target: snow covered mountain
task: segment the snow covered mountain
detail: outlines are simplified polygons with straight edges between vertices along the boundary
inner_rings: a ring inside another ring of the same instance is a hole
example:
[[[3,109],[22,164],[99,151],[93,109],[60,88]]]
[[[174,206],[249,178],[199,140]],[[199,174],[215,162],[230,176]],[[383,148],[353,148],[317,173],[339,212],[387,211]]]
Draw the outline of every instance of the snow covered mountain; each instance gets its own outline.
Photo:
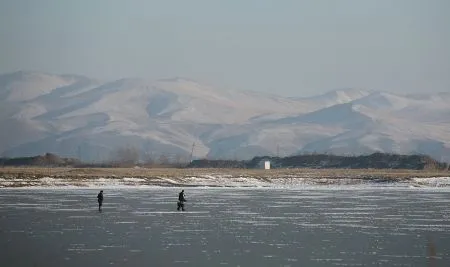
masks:
[[[252,92],[223,90],[204,85],[188,79],[180,78],[151,81],[135,78],[104,82],[76,75],[57,75],[35,72],[18,72],[0,75],[0,154],[4,156],[28,156],[50,152],[67,157],[80,157],[84,160],[108,160],[119,148],[132,147],[138,150],[142,157],[181,157],[188,158],[195,142],[194,157],[227,158],[249,158],[259,155],[287,155],[306,152],[329,152],[341,154],[357,154],[374,152],[415,153],[425,153],[444,160],[450,160],[450,94],[444,93],[429,95],[399,95],[355,89],[335,90],[322,95],[306,98],[289,98]]]

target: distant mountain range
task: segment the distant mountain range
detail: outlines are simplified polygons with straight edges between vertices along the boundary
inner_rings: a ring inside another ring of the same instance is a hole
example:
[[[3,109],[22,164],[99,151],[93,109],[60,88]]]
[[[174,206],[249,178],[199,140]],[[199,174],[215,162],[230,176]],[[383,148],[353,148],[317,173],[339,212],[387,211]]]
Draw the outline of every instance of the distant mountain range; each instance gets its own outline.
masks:
[[[247,159],[257,156],[285,156],[311,152],[351,155],[366,154],[376,152],[408,154],[426,154],[442,161],[450,161],[450,93],[402,95],[383,92],[354,89],[340,89],[318,96],[302,98],[290,98],[253,92],[221,90],[182,78],[147,81],[135,78],[104,82],[78,75],[58,75],[36,72],[17,72],[0,75],[0,156],[8,157],[29,156],[50,152],[65,157],[80,158],[85,161],[108,160],[120,149],[125,147],[137,149],[142,157],[180,157],[189,158],[193,150],[194,158],[227,159]]]

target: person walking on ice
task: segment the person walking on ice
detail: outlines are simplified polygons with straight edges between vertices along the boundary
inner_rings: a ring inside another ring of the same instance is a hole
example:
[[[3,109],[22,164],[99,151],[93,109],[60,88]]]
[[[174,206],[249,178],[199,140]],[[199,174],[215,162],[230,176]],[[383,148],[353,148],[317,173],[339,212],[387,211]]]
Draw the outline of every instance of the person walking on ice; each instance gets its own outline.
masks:
[[[184,190],[182,190],[179,194],[178,198],[177,207],[178,212],[181,208],[182,211],[185,211],[184,205],[184,201],[185,203],[186,201],[184,193]]]
[[[101,190],[97,196],[99,208],[100,213],[102,211],[103,195],[103,190]]]

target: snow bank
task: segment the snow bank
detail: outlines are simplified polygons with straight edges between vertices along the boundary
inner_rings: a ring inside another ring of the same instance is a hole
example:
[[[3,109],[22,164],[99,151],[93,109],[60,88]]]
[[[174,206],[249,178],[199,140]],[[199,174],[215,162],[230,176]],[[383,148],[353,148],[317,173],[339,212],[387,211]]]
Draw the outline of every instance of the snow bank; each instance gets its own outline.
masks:
[[[34,178],[12,178],[10,179],[0,178],[0,187],[91,187],[95,188],[100,187],[144,187],[167,186],[215,187],[251,187],[286,188],[310,186],[341,186],[345,187],[354,186],[398,187],[411,188],[421,187],[426,188],[441,188],[446,187],[450,188],[450,177],[413,178],[402,180],[390,180],[347,178],[322,178],[296,177],[292,176],[265,178],[242,176],[235,176],[211,174],[207,175],[182,177],[163,177],[141,178],[128,177],[120,178],[85,178],[81,179],[67,178],[58,178],[46,177],[38,179]]]
[[[450,177],[432,177],[428,178],[413,178],[412,180],[416,185],[420,186],[439,187],[450,187]]]

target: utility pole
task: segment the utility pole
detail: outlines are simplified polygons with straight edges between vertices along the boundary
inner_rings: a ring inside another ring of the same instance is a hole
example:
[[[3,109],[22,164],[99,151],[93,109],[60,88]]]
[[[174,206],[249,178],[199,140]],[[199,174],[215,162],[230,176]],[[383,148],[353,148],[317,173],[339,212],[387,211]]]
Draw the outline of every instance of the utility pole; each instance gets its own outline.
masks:
[[[279,144],[277,144],[277,157],[279,157]]]

